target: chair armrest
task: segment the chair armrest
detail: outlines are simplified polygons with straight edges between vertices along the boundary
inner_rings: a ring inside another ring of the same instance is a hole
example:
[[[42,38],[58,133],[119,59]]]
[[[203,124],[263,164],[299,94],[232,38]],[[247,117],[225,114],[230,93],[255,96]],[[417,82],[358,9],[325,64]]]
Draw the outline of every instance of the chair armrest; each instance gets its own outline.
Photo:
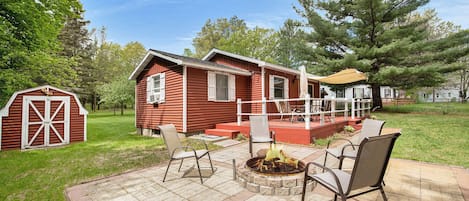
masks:
[[[309,162],[306,164],[305,173],[305,181],[306,179],[306,175],[308,175],[309,167],[311,165],[313,165],[321,168],[332,175],[337,185],[336,185],[340,194],[343,194],[343,190],[339,180],[336,174],[329,168],[318,163],[314,162]]]
[[[336,138],[333,140],[337,140],[346,141],[350,144],[353,145],[353,143],[349,140],[345,138]],[[329,141],[327,145],[327,150],[329,148],[331,141]],[[353,149],[355,149],[354,147]]]
[[[276,138],[275,131],[271,130],[270,132],[270,136],[273,140],[273,143],[276,144]]]

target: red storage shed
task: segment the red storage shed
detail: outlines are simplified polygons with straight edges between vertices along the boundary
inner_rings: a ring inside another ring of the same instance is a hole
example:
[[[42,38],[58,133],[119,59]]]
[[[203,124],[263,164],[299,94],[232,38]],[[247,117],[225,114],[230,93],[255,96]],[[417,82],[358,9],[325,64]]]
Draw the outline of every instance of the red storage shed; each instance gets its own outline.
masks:
[[[15,149],[28,149],[32,148],[65,145],[74,142],[86,141],[87,136],[86,129],[87,115],[88,113],[79,101],[78,97],[73,93],[69,92],[47,85],[17,92],[10,98],[5,107],[0,110],[0,150]]]

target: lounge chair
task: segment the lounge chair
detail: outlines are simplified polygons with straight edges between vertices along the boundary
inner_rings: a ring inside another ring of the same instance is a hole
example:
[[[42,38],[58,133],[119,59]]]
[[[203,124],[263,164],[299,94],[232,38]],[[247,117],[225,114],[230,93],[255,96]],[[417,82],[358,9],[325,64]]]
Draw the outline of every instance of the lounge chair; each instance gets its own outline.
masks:
[[[276,141],[275,136],[275,132],[269,130],[268,120],[267,116],[250,116],[250,124],[249,145],[249,151],[251,155],[252,158],[253,156],[253,143],[265,143],[269,142],[270,144],[274,143],[275,145]]]
[[[374,191],[380,190],[383,200],[388,201],[383,188],[383,179],[388,163],[395,141],[399,137],[400,133],[396,133],[387,135],[371,137],[367,137],[360,143],[352,172],[350,174],[338,169],[331,169],[314,162],[307,163],[305,173],[302,195],[302,200],[305,199],[307,180],[313,180],[328,189],[334,193],[334,201],[337,200],[337,196],[340,196],[343,201],[350,198]],[[327,171],[323,173],[315,174],[311,175],[309,169],[311,165],[319,167]],[[364,191],[359,192],[354,191],[368,186],[368,188]],[[352,190],[355,194],[350,194]]]
[[[300,115],[301,112],[300,111],[296,109],[292,109],[288,101],[283,101],[275,100],[274,102],[278,111],[281,115],[281,120],[283,120],[283,116],[285,115],[289,115],[290,116],[290,120],[292,123],[294,118],[296,118],[297,119]]]
[[[207,155],[210,162],[212,172],[213,174],[214,170],[208,149],[207,145],[205,143],[205,149],[201,150],[196,150],[189,146],[182,146],[182,145],[179,139],[178,134],[174,125],[172,124],[169,124],[158,126],[163,137],[167,148],[169,153],[170,160],[167,167],[163,180],[164,183],[170,166],[173,160],[182,160],[179,166],[178,173],[181,169],[181,167],[185,158],[195,158],[198,170],[201,183],[203,184],[202,176],[199,164],[199,159],[206,155]]]
[[[383,121],[370,119],[366,119],[363,121],[363,125],[359,135],[357,144],[352,143],[350,140],[343,138],[337,138],[334,140],[343,140],[348,142],[348,144],[342,147],[334,148],[329,148],[330,142],[327,145],[326,152],[323,165],[326,166],[327,155],[330,155],[338,159],[339,159],[339,169],[341,169],[343,161],[346,158],[354,159],[356,157],[357,153],[356,147],[367,137],[378,136],[381,134],[381,131],[385,122]]]

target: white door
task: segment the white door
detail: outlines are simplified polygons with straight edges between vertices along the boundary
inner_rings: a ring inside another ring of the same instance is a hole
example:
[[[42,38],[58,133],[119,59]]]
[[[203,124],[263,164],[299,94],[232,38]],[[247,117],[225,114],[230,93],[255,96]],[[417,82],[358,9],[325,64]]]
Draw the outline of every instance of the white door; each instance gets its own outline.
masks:
[[[23,96],[22,121],[22,141],[21,145],[22,149],[29,148],[61,145],[70,143],[70,131],[69,133],[70,125],[70,97],[66,96]]]

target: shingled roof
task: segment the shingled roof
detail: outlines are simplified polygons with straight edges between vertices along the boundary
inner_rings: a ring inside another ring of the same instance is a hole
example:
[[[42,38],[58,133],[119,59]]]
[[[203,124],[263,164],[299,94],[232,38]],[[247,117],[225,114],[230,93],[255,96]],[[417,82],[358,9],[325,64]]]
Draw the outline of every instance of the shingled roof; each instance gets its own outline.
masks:
[[[156,57],[172,62],[178,65],[207,70],[217,71],[229,73],[233,74],[250,76],[251,74],[249,71],[242,69],[228,66],[219,64],[212,62],[194,58],[174,54],[158,50],[150,49],[144,58],[132,73],[129,79],[133,80],[137,78],[138,76],[144,69],[153,58]]]

